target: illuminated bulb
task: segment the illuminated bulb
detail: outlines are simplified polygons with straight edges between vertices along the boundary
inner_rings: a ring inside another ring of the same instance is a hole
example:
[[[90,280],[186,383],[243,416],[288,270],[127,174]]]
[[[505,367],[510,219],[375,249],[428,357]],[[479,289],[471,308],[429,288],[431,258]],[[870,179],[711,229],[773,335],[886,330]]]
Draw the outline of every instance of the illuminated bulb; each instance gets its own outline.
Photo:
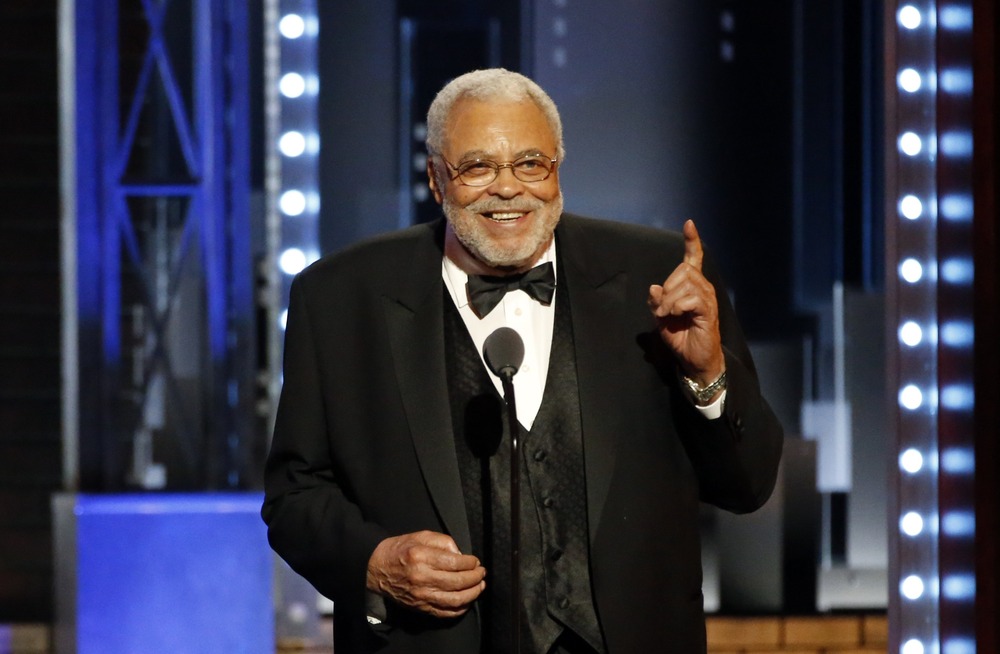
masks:
[[[910,575],[901,581],[901,592],[907,599],[914,600],[918,599],[924,594],[924,583],[921,578],[915,575]]]
[[[919,535],[923,529],[923,518],[917,513],[911,511],[902,516],[900,523],[901,530],[907,535],[913,537]]]
[[[287,14],[279,22],[279,31],[285,37],[291,39],[296,39],[302,36],[305,31],[305,23],[302,17],[296,14]]]
[[[279,148],[284,155],[290,157],[298,157],[306,150],[306,140],[302,133],[297,131],[289,131],[282,135],[279,141]]]
[[[916,410],[923,404],[923,394],[917,386],[910,384],[901,389],[899,393],[899,401],[902,406],[909,410]]]
[[[910,448],[901,453],[900,458],[900,466],[906,473],[914,474],[920,471],[923,466],[923,457],[919,451],[913,448]]]
[[[905,218],[912,220],[916,220],[922,215],[923,209],[923,205],[919,198],[914,195],[905,195],[900,202],[900,211]]]
[[[975,333],[973,324],[968,321],[950,321],[942,324],[941,338],[944,343],[952,347],[971,347],[974,343],[974,339]]]
[[[956,194],[949,194],[941,198],[941,213],[946,219],[960,221],[969,221],[973,218],[974,212],[974,205],[971,195],[967,194],[958,193]]]
[[[941,275],[944,280],[953,284],[972,284],[974,277],[974,266],[972,260],[968,258],[957,257],[945,260],[941,265]]]
[[[915,321],[908,321],[899,327],[899,339],[906,345],[912,347],[920,344],[923,337],[923,333],[921,327]]]
[[[900,25],[907,29],[915,29],[922,23],[922,17],[920,11],[912,5],[903,5],[897,14]]]
[[[897,79],[899,85],[905,92],[913,93],[919,90],[922,84],[922,79],[918,71],[912,68],[906,68],[899,72]]]
[[[923,277],[923,268],[919,261],[912,258],[908,258],[901,262],[900,267],[900,274],[903,279],[910,283],[916,283]]]
[[[910,639],[904,643],[901,649],[901,654],[924,654],[925,652],[924,646],[922,642],[916,639]]]
[[[300,215],[304,212],[306,205],[306,200],[305,196],[301,191],[295,190],[289,190],[282,194],[279,199],[279,205],[282,212],[289,216],[296,216]]]
[[[279,80],[279,90],[286,98],[299,98],[305,91],[306,84],[303,76],[297,73],[287,73]]]
[[[941,591],[944,596],[949,599],[954,600],[970,600],[975,598],[976,590],[974,575],[960,574],[946,576],[942,581]]]
[[[948,536],[954,538],[965,537],[970,538],[975,536],[975,515],[970,511],[954,511],[943,514],[941,523],[942,531]]]
[[[288,311],[289,310],[285,309],[279,314],[279,323],[282,330],[286,329],[287,325]]]
[[[297,248],[289,248],[282,253],[279,258],[279,266],[286,274],[293,275],[298,273],[306,266],[307,260],[304,252]]]
[[[906,132],[900,136],[899,141],[900,150],[905,154],[909,156],[915,156],[921,152],[922,148],[922,142],[919,136],[913,132]]]

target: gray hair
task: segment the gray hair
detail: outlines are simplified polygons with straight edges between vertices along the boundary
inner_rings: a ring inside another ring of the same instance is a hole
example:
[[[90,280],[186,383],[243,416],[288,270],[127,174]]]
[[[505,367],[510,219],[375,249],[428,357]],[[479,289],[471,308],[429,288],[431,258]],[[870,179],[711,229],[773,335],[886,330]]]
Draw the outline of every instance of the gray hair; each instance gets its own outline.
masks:
[[[468,98],[479,100],[517,103],[526,100],[532,100],[547,119],[557,143],[556,157],[561,163],[565,157],[561,121],[556,105],[544,90],[534,81],[523,75],[500,68],[471,71],[456,78],[443,87],[432,102],[428,111],[426,144],[429,154],[441,154],[446,140],[446,123],[453,107],[459,99]]]

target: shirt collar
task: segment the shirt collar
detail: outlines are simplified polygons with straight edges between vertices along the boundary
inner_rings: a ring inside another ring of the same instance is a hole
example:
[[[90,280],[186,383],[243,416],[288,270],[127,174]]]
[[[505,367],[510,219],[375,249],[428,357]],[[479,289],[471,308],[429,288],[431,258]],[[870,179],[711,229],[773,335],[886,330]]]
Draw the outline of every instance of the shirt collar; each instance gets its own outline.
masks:
[[[451,295],[456,307],[460,309],[469,304],[468,295],[466,289],[466,284],[468,280],[468,274],[446,256],[442,256],[442,274],[447,290]],[[535,266],[549,262],[553,262],[553,268],[557,270],[555,239],[553,238],[545,251],[535,264]]]

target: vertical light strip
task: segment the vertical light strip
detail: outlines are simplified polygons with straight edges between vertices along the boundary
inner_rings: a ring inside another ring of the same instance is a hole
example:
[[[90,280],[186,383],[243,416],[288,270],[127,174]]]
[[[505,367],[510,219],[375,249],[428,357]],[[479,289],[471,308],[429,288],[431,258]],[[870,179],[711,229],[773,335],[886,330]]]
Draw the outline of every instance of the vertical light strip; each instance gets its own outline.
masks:
[[[317,61],[319,24],[315,0],[278,0],[277,36],[280,65],[276,78],[278,118],[274,123],[277,128],[271,135],[280,167],[280,180],[276,185],[272,206],[278,211],[280,229],[280,244],[276,261],[281,280],[278,317],[279,327],[283,329],[286,315],[288,292],[292,277],[319,256],[319,176],[318,172],[319,138],[317,105],[319,86]]]
[[[938,422],[940,534],[938,543],[940,586],[940,637],[942,654],[975,654],[976,572],[975,529],[975,450],[974,391],[972,373],[974,365],[973,342],[974,269],[972,255],[974,239],[973,224],[973,134],[972,41],[973,13],[971,0],[938,0],[936,52],[939,74],[937,103],[939,220],[938,225],[939,294],[938,319],[942,334],[939,344],[940,413]]]
[[[890,617],[901,654],[939,654],[940,646],[938,543],[939,520],[938,503],[938,342],[937,309],[938,291],[937,232],[938,209],[936,160],[939,141],[936,131],[936,7],[933,1],[899,2],[887,30],[894,30],[895,60],[887,62],[896,86],[889,106],[896,110],[886,123],[896,147],[890,148],[887,165],[894,168],[886,178],[896,181],[887,188],[896,208],[887,217],[892,245],[887,267],[888,285],[896,302],[888,314],[895,319],[897,352],[889,377],[895,382],[898,465],[895,488],[896,526],[890,532],[894,563],[890,586]]]

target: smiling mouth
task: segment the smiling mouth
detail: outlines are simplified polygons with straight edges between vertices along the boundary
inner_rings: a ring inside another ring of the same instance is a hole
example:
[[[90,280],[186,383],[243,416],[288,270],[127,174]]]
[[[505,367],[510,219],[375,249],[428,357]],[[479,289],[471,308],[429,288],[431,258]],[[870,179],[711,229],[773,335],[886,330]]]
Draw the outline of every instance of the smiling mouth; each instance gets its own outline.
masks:
[[[502,223],[515,221],[524,216],[527,212],[520,211],[516,212],[508,211],[510,212],[498,212],[484,213],[483,215],[487,218],[493,221]]]

